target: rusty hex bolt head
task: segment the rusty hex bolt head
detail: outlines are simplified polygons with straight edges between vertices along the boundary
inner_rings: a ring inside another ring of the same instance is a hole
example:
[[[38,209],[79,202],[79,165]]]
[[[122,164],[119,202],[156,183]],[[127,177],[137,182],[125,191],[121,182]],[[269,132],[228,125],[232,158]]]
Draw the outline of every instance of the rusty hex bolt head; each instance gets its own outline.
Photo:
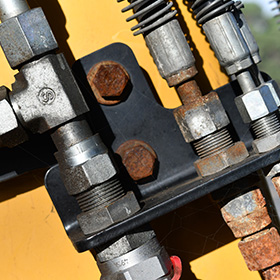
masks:
[[[130,78],[129,75],[123,66],[116,62],[112,61],[103,61],[94,65],[89,71],[87,75],[87,79],[89,83],[98,102],[102,104],[109,105],[113,105],[119,103],[121,100],[121,96],[128,83]]]
[[[116,153],[120,155],[123,163],[132,179],[138,181],[149,177],[153,175],[155,164],[157,158],[156,154],[150,145],[142,141],[136,140],[129,140],[121,145],[118,149]]]

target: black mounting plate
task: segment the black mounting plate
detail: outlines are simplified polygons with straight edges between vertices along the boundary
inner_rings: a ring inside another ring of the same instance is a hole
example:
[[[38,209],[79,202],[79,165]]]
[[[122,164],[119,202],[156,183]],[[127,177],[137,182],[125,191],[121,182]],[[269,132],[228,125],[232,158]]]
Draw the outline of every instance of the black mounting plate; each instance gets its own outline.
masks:
[[[68,235],[76,248],[80,252],[90,249],[107,242],[123,234],[128,231],[147,223],[156,218],[180,207],[198,198],[248,175],[279,160],[280,156],[280,150],[276,149],[266,154],[258,155],[250,152],[250,157],[241,163],[212,176],[205,178],[198,177],[192,162],[198,159],[191,146],[185,142],[175,121],[171,110],[163,108],[156,100],[150,87],[130,48],[125,45],[118,43],[104,48],[78,60],[73,66],[73,70],[91,110],[88,119],[94,131],[99,133],[106,144],[114,151],[124,142],[131,139],[143,140],[152,146],[158,157],[159,167],[157,173],[150,182],[135,185],[123,176],[123,180],[130,184],[136,192],[141,201],[142,209],[133,216],[98,233],[86,237],[80,228],[76,217],[81,211],[75,199],[68,195],[59,174],[58,165],[51,168],[45,177],[45,184]],[[105,60],[116,61],[125,67],[131,78],[131,84],[125,101],[113,106],[98,105],[96,101],[86,79],[87,73],[94,64]],[[234,97],[241,91],[234,81],[216,90],[227,112],[232,123],[232,131],[236,138],[244,142],[250,151],[253,139],[248,125],[244,124],[234,104]],[[120,175],[125,174],[125,170],[121,166]]]

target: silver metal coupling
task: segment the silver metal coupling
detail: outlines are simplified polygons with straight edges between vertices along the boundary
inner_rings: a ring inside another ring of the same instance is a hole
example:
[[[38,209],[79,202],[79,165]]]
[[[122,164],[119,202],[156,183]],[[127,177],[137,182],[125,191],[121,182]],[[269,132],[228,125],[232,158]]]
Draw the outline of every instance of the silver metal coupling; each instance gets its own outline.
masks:
[[[97,250],[96,260],[101,273],[101,280],[148,280],[172,280],[172,264],[166,250],[158,242],[153,230],[148,231],[138,231],[127,234],[118,240]]]
[[[202,26],[211,45],[220,63],[226,70],[229,76],[235,75],[242,90],[243,94],[235,98],[235,103],[244,122],[250,123],[256,139],[252,145],[256,153],[261,153],[269,151],[280,145],[280,125],[278,109],[280,105],[279,96],[280,92],[278,86],[275,81],[271,80],[266,82],[264,81],[256,64],[261,61],[257,44],[251,32],[241,11],[243,6],[240,1],[236,2],[230,0],[222,1],[213,0],[209,1],[203,0],[195,0],[192,6],[194,12],[197,20]]]
[[[21,9],[22,13],[17,13],[12,17],[7,17],[0,25],[0,43],[6,57],[12,69],[13,68],[17,68],[21,65],[37,57],[41,56],[58,48],[57,43],[51,29],[41,8],[36,8],[31,10],[27,9]],[[6,13],[10,15],[9,11],[10,6],[7,4],[0,5],[0,13]],[[18,1],[10,0],[8,1],[1,1],[1,3],[18,2],[26,2],[24,1]],[[11,12],[13,15],[13,8]]]
[[[161,75],[167,82],[170,87],[176,85],[193,77],[197,72],[195,65],[195,60],[188,43],[178,21],[175,18],[177,11],[172,9],[173,3],[166,0],[162,0],[158,1],[154,0],[139,0],[135,1],[131,1],[130,5],[121,11],[125,12],[133,8],[134,15],[128,18],[127,22],[133,19],[137,19],[139,23],[131,29],[133,30],[140,29],[133,34],[136,35],[143,34],[147,45]]]
[[[123,220],[136,213],[140,208],[139,204],[134,194],[130,191],[126,192],[118,178],[116,168],[106,147],[98,135],[93,135],[86,121],[72,121],[60,127],[52,134],[52,138],[58,150],[55,155],[58,162],[62,179],[69,194],[75,197],[82,211],[77,218],[81,228],[85,235],[91,234],[102,230],[115,223]]]

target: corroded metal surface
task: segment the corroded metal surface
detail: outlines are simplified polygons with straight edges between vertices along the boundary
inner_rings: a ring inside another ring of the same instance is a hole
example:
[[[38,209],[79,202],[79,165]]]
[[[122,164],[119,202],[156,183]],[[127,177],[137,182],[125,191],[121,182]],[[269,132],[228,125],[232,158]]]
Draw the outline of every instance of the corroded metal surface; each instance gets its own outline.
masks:
[[[122,99],[122,95],[130,79],[129,75],[123,66],[113,61],[103,61],[96,64],[92,67],[88,73],[87,78],[90,85],[97,100],[100,104],[109,105],[113,105],[119,103]]]
[[[260,190],[261,189],[256,189],[238,197],[232,200],[224,206],[221,210],[222,215],[224,219],[226,222],[230,222],[237,219],[242,218],[254,212],[254,211],[262,209],[266,204],[265,198],[263,196]]]
[[[236,238],[239,238],[244,237],[259,231],[271,224],[271,219],[269,215],[266,207],[262,208],[262,209],[255,211],[252,213],[246,216],[239,219],[236,219],[232,221],[227,224],[229,226],[233,233]]]
[[[280,265],[276,265],[278,266],[275,266],[266,270],[261,273],[264,279],[265,280],[280,280]]]
[[[205,158],[197,160],[194,164],[198,174],[204,177],[207,176],[212,175],[229,167],[242,161],[249,156],[249,154],[243,142],[236,142],[234,145],[226,149],[225,149],[219,153],[217,153]]]
[[[157,157],[156,153],[151,146],[146,143],[142,141],[136,140],[129,140],[121,145],[116,152],[121,156],[123,163],[132,179],[136,181],[147,178],[153,175],[155,165]]]
[[[241,252],[247,265],[249,270],[254,271],[258,271],[274,265],[280,261],[280,237],[275,227],[268,230],[265,230],[261,232],[246,238],[242,241],[238,245]]]
[[[171,76],[166,78],[167,82],[170,88],[171,87],[175,86],[194,77],[198,72],[195,66],[193,66],[187,69],[182,70],[175,74]]]

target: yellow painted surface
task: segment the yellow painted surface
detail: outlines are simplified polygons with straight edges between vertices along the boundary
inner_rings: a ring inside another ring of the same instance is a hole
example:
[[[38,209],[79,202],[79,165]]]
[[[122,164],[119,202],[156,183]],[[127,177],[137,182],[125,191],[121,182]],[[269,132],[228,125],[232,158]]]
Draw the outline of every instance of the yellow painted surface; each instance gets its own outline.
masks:
[[[258,272],[252,272],[248,271],[247,267],[243,259],[239,257],[240,253],[238,248],[238,244],[239,240],[235,241],[196,260],[191,262],[190,265],[193,272],[194,270],[197,279],[207,280],[222,279],[250,280],[261,279]]]
[[[30,280],[61,279],[66,280],[79,279],[99,279],[99,274],[94,261],[90,253],[77,254],[65,233],[62,225],[43,186],[43,171],[37,171],[0,184],[0,246],[1,250],[0,259],[0,279],[7,280]],[[149,74],[164,106],[169,107],[177,107],[180,103],[174,90],[169,88],[164,80],[160,77],[144,43],[142,36],[134,37],[129,29],[136,23],[126,23],[125,19],[130,15],[119,12],[127,3],[126,1],[119,3],[115,0],[89,1],[57,0],[34,0],[29,2],[33,6],[42,6],[48,18],[60,45],[70,65],[77,59],[114,42],[123,42],[130,46],[134,52],[140,64]],[[259,277],[244,270],[243,262],[236,248],[236,242],[196,260],[191,263],[192,268],[198,279],[209,280],[225,279],[229,280],[244,279],[260,279]],[[195,53],[200,74],[197,79],[204,93],[226,83],[228,78],[220,72],[218,63],[200,31],[191,17],[182,1],[178,1],[178,7],[188,24],[189,32],[182,21],[184,32],[192,37],[191,46]],[[10,69],[1,51],[0,54],[0,71],[1,83],[9,87],[14,80],[13,76],[15,72]],[[229,270],[229,265],[236,262],[242,266],[238,272],[238,277],[233,271]],[[215,267],[219,267],[219,273],[215,274]],[[185,245],[183,241],[180,245],[183,250]],[[224,265],[227,258],[228,266]],[[214,273],[209,273],[210,269]]]

